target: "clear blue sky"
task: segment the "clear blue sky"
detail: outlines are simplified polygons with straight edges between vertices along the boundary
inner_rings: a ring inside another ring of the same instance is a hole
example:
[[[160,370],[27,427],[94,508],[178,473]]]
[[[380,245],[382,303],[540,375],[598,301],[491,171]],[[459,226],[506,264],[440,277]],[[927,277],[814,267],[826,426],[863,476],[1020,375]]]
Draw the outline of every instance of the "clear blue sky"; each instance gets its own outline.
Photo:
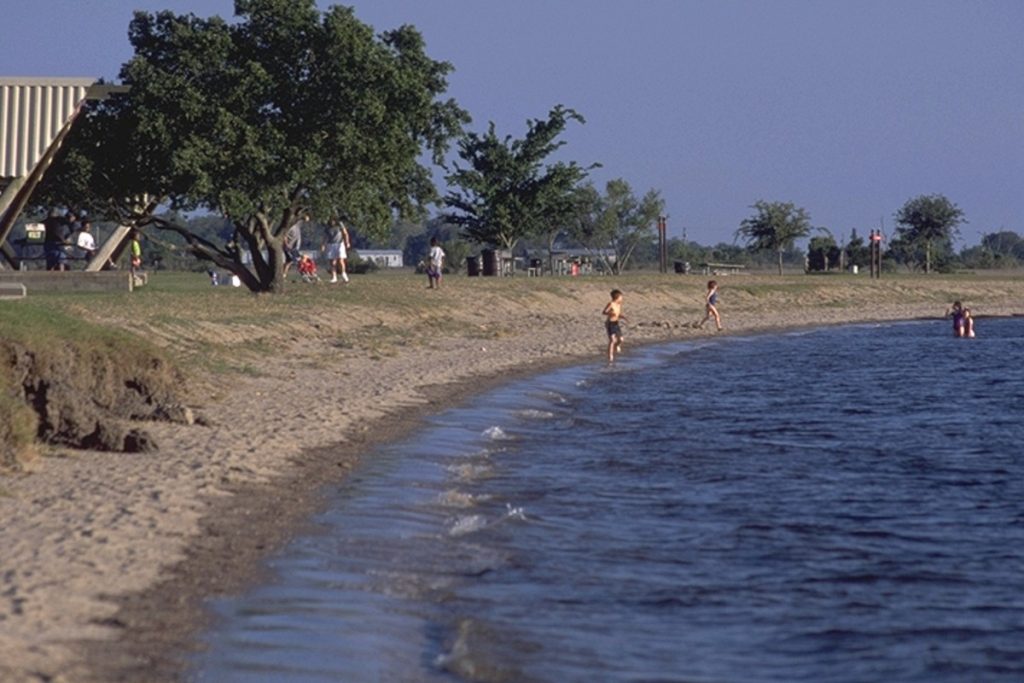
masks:
[[[586,126],[570,125],[562,155],[584,164],[601,162],[595,181],[625,178],[638,194],[657,188],[666,200],[670,234],[707,244],[729,241],[755,200],[790,201],[808,210],[814,224],[844,235],[853,227],[862,234],[884,222],[889,233],[894,212],[912,196],[941,193],[960,206],[970,223],[962,227],[963,243],[976,244],[982,234],[1005,228],[1024,234],[1024,6],[1021,0],[369,0],[354,3],[357,16],[380,31],[411,23],[423,32],[430,56],[453,63],[449,94],[470,111],[479,132],[494,120],[500,135],[524,136],[528,119],[543,118],[556,103],[577,109],[587,120]],[[0,28],[0,76],[116,76],[120,65],[131,56],[126,30],[133,8],[232,16],[232,0],[30,0],[6,3]]]

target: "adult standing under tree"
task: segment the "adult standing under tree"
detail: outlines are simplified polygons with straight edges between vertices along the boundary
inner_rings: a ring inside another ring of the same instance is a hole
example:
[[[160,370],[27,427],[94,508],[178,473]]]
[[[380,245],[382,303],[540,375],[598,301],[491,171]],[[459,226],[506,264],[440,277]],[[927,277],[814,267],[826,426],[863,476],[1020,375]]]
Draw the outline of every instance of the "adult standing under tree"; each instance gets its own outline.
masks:
[[[350,237],[344,222],[340,219],[332,218],[326,227],[324,239],[321,249],[325,254],[331,269],[331,283],[337,283],[339,272],[344,283],[348,285],[349,281],[346,268],[347,252],[351,245]]]
[[[289,268],[292,263],[297,263],[300,255],[302,234],[301,229],[304,222],[309,222],[309,215],[307,214],[291,225],[285,235],[283,244],[284,248],[285,263],[283,268],[284,276],[287,276]]]

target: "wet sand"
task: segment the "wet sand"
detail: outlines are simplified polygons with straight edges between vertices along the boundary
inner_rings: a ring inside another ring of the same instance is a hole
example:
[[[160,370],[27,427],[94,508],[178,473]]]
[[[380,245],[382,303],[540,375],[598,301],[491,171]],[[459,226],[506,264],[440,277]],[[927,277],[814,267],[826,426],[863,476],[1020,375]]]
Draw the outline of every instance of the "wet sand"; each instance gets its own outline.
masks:
[[[951,297],[963,298],[979,316],[1024,314],[1024,278],[836,279],[790,289],[768,276],[720,277],[724,333],[691,327],[702,314],[703,278],[641,278],[577,278],[531,290],[527,279],[518,279],[515,296],[504,296],[501,284],[476,285],[476,279],[450,278],[442,291],[425,293],[439,312],[368,309],[353,303],[325,322],[324,311],[299,312],[287,327],[272,332],[283,351],[263,360],[259,373],[195,379],[195,406],[209,425],[147,425],[161,446],[159,452],[138,455],[55,452],[37,462],[31,473],[0,479],[0,681],[178,681],[196,631],[208,623],[204,599],[235,592],[261,578],[261,559],[309,526],[312,514],[324,504],[323,488],[339,481],[379,444],[396,440],[418,428],[422,419],[512,378],[567,364],[602,361],[607,346],[600,313],[613,286],[626,291],[626,356],[634,345],[844,323],[941,317]],[[246,335],[233,323],[199,325],[192,335]],[[390,286],[391,280],[356,279],[352,286]],[[161,330],[163,344],[174,346],[175,333]],[[313,327],[321,331],[311,336],[294,331]],[[978,324],[979,338],[984,339],[984,318]]]

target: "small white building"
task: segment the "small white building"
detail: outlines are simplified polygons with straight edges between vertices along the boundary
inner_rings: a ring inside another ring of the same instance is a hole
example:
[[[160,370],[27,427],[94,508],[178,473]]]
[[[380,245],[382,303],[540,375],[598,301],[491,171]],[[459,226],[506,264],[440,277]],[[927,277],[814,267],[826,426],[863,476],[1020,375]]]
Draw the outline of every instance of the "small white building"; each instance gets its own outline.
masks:
[[[400,268],[404,266],[403,258],[403,254],[401,250],[382,249],[360,249],[355,250],[358,257],[366,261],[373,261],[378,267],[385,268]]]

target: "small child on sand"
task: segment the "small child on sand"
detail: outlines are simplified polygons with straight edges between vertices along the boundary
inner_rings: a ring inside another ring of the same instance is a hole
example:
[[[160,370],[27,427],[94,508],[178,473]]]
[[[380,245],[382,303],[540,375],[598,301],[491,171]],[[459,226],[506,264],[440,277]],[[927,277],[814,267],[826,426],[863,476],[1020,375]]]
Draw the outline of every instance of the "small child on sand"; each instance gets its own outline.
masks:
[[[702,328],[709,319],[713,317],[718,331],[722,331],[721,319],[717,307],[717,292],[718,286],[717,281],[712,280],[707,283],[707,291],[705,295],[705,316],[695,327]]]
[[[616,289],[610,292],[611,300],[604,308],[603,313],[606,317],[605,323],[609,341],[608,348],[608,361],[613,363],[616,352],[621,353],[622,335],[620,321],[629,320],[622,312],[623,293],[620,290]]]

